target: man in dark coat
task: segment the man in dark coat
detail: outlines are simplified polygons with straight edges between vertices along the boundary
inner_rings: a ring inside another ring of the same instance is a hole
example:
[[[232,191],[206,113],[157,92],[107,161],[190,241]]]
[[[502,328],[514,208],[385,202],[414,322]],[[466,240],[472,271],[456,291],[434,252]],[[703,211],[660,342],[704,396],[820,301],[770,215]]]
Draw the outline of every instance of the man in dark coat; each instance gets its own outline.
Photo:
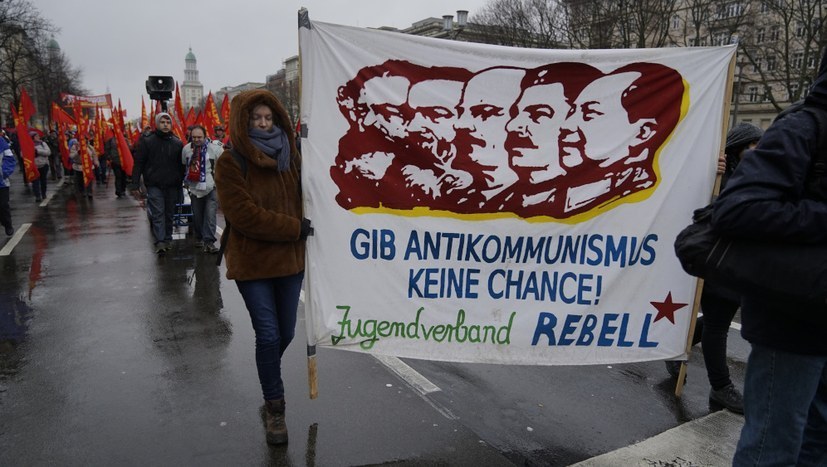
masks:
[[[795,465],[808,466],[827,465],[827,307],[774,301],[748,294],[742,297],[742,335],[752,346],[747,368],[744,393],[745,423],[733,462],[734,466]],[[811,195],[806,182],[818,150],[818,131],[826,131],[809,112],[797,111],[778,119],[764,134],[757,147],[742,159],[715,205],[713,223],[723,234],[772,242],[827,243],[827,200]],[[827,111],[827,57],[823,57],[820,71],[804,104]],[[822,176],[821,187],[827,186],[827,181]]]
[[[182,142],[172,132],[172,120],[168,113],[162,112],[155,116],[156,128],[155,132],[140,138],[136,147],[133,171],[133,181],[137,184],[142,176],[147,190],[147,202],[155,243],[155,254],[162,255],[171,248],[173,224],[173,216],[176,206],[183,194],[184,167],[181,163]]]

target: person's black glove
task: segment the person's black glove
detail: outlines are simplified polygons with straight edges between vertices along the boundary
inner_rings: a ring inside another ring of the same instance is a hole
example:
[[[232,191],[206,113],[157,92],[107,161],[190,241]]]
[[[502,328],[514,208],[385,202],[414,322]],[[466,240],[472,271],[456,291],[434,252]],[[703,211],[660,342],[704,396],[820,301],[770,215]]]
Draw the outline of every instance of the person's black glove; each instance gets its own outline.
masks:
[[[303,240],[314,233],[314,229],[311,225],[311,221],[307,218],[303,218],[301,225],[300,239]]]

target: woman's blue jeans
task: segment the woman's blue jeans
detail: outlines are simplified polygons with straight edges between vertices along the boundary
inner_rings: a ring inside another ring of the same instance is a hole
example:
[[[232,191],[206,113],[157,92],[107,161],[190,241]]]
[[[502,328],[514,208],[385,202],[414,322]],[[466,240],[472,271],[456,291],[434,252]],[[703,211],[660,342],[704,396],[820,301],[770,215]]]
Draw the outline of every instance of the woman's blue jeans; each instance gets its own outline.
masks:
[[[795,354],[752,343],[746,374],[744,396],[745,422],[733,461],[734,467],[751,466],[827,466],[827,356],[816,356]]]
[[[304,272],[290,276],[246,281],[235,281],[249,312],[255,333],[255,348],[256,364],[263,395],[265,400],[280,399],[284,397],[284,387],[281,375],[280,358],[294,337],[297,317],[297,310]]]

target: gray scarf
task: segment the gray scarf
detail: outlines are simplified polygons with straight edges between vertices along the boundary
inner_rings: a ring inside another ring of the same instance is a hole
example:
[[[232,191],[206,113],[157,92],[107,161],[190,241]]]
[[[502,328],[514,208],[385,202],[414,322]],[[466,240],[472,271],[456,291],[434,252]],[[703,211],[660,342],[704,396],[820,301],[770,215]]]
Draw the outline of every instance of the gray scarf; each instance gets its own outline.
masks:
[[[274,125],[272,129],[268,132],[255,127],[249,129],[249,134],[252,144],[270,157],[277,160],[278,164],[278,170],[283,171],[288,170],[290,161],[291,148],[286,134],[282,129]]]

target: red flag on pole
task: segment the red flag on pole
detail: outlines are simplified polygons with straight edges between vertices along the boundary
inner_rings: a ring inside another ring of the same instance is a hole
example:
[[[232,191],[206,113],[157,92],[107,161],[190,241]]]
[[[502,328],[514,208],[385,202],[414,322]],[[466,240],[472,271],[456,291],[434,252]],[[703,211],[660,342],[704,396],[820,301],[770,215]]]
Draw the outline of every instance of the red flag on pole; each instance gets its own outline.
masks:
[[[140,126],[140,128],[142,132],[144,128],[149,125],[149,121],[143,96],[142,97],[142,104],[141,115]]]
[[[123,131],[121,125],[117,120],[119,119],[113,117],[112,122],[119,153],[123,170],[127,175],[131,177],[134,165],[134,161]]]
[[[33,115],[34,116],[36,112],[35,107],[29,95],[25,89],[21,87],[20,99],[19,103],[20,105],[20,109],[19,113],[27,124]]]
[[[25,177],[27,184],[39,178],[39,173],[34,162],[35,150],[34,143],[30,134],[24,114],[23,104],[21,101],[20,106],[20,112],[16,111],[13,104],[10,105],[13,120],[14,120],[22,159],[24,164]]]
[[[67,126],[76,125],[75,120],[67,113],[56,103],[52,102],[52,113],[51,118],[53,122],[57,122],[58,124]]]
[[[106,128],[106,124],[103,117],[102,111],[101,111],[98,104],[96,104],[96,108],[95,115],[96,118],[95,123],[95,134],[93,144],[95,150],[99,155],[103,153],[104,149],[104,135]]]
[[[78,127],[77,135],[78,145],[78,152],[81,162],[84,186],[88,186],[94,178],[93,169],[93,163],[91,159],[91,155],[88,153],[87,142],[88,122],[84,116],[79,101],[76,99],[74,106]]]
[[[205,122],[208,133],[210,138],[213,139],[215,138],[214,127],[221,124],[219,117],[218,111],[212,95],[211,91],[210,91],[206,100],[204,112]]]
[[[63,165],[66,170],[71,170],[71,163],[69,158],[69,154],[68,141],[66,137],[66,133],[69,127],[65,124],[58,124],[58,141],[60,154]]]
[[[186,127],[188,128],[188,127],[197,123],[197,119],[194,108],[191,107],[188,111],[185,122],[184,122]]]
[[[185,120],[184,108],[183,107],[182,100],[179,87],[176,81],[176,90],[175,101],[174,103],[176,116],[181,124],[183,124]]]

